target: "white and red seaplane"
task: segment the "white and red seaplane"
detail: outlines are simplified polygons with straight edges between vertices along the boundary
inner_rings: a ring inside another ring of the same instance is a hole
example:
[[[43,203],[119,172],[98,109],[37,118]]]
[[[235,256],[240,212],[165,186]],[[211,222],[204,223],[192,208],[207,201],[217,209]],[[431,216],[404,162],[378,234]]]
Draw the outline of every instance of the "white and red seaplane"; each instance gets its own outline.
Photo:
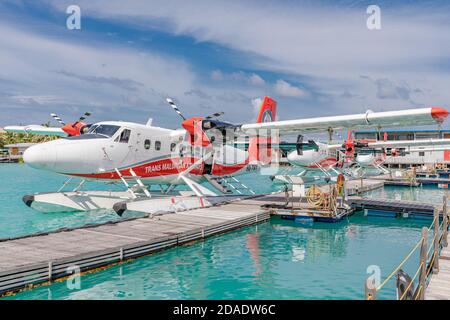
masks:
[[[430,151],[428,152],[450,149],[450,139],[433,139],[411,140],[387,140],[386,136],[384,141],[367,141],[362,140],[356,141],[352,138],[351,131],[349,131],[348,137],[343,144],[330,144],[318,142],[310,140],[306,143],[302,141],[302,136],[298,137],[296,149],[287,155],[287,159],[290,164],[305,169],[297,175],[302,177],[309,171],[321,171],[326,176],[330,177],[332,173],[338,174],[344,173],[354,177],[359,177],[363,175],[365,170],[370,168],[381,174],[391,172],[382,165],[389,157],[396,157],[410,152],[421,151]],[[286,180],[281,176],[277,176],[278,183]]]
[[[326,131],[331,129],[417,125],[426,125],[444,121],[449,111],[437,107],[384,112],[368,112],[360,114],[279,121],[275,121],[277,104],[272,98],[264,97],[256,123],[246,124],[233,124],[217,120],[222,113],[218,113],[208,117],[185,118],[171,99],[166,99],[174,110],[183,118],[182,129],[173,130],[151,126],[151,120],[146,124],[116,121],[99,122],[89,125],[88,129],[64,138],[35,145],[26,150],[24,154],[24,161],[32,167],[82,179],[75,189],[69,192],[43,193],[25,196],[24,202],[35,209],[46,212],[81,210],[89,210],[113,207],[120,214],[126,209],[150,212],[159,206],[154,204],[160,200],[175,207],[179,198],[174,196],[174,190],[177,185],[185,185],[189,187],[189,192],[178,191],[183,201],[182,206],[202,205],[226,190],[221,183],[221,179],[235,176],[246,172],[255,165],[270,164],[274,154],[271,144],[279,135]],[[123,192],[99,191],[81,191],[81,186],[88,180],[122,181],[128,190]],[[233,143],[237,136],[248,136],[250,140],[248,151],[233,147]],[[40,129],[37,125],[34,129],[23,127],[24,132],[40,134]],[[161,193],[150,193],[148,187],[152,185],[160,186]],[[212,188],[204,187],[203,181],[209,181]],[[13,127],[13,132],[20,132],[21,127]],[[65,130],[60,127],[59,136]],[[9,131],[10,127],[4,129]]]

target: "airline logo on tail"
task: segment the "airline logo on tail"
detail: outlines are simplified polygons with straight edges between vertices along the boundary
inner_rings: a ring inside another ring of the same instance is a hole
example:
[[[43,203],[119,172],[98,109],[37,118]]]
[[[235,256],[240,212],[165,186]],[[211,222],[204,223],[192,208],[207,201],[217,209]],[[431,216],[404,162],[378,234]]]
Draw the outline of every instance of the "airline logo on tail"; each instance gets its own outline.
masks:
[[[257,119],[256,123],[270,122],[274,121],[276,116],[276,109],[277,105],[276,101],[271,98],[267,96],[265,96],[262,103]]]
[[[271,161],[272,150],[271,149],[271,137],[255,137],[250,139],[249,148],[248,150],[249,154],[249,162],[252,163],[269,164]],[[271,98],[267,96],[265,96],[261,105],[257,118],[257,123],[270,122],[275,121],[276,114],[277,102]]]

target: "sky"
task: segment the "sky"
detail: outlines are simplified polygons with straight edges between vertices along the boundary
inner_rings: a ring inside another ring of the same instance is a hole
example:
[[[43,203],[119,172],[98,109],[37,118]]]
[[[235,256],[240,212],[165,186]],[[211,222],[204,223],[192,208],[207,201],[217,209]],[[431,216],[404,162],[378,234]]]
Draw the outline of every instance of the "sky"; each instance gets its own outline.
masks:
[[[278,120],[358,113],[433,106],[450,108],[450,3],[446,1],[324,1],[287,1],[250,0],[246,1],[188,1],[48,0],[20,1],[0,0],[0,126],[19,124],[39,124],[48,122],[52,111],[69,123],[86,111],[93,112],[91,121],[120,120],[145,123],[151,116],[154,125],[171,128],[180,127],[180,119],[165,102],[166,97],[173,98],[185,116],[205,116],[218,111],[225,111],[224,120],[236,123],[246,123],[255,121],[259,98],[268,95],[278,100]],[[66,8],[71,5],[79,5],[81,12],[81,30],[68,30]],[[377,4],[381,10],[381,30],[370,30],[367,26],[367,6]]]

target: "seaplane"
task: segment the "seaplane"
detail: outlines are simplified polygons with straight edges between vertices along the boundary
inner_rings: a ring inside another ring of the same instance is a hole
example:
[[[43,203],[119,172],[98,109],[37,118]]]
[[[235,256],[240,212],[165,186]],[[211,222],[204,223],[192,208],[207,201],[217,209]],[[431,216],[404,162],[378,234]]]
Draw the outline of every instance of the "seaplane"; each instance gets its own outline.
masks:
[[[152,120],[144,124],[119,121],[104,121],[91,124],[86,132],[35,145],[27,149],[23,156],[24,162],[35,169],[44,170],[82,179],[72,191],[66,191],[62,189],[67,183],[57,192],[27,195],[22,199],[28,206],[43,212],[78,211],[111,208],[121,215],[125,210],[147,211],[152,210],[166,210],[168,206],[185,208],[205,205],[223,198],[227,190],[223,185],[223,180],[243,174],[265,165],[271,165],[274,155],[271,144],[284,134],[300,134],[325,131],[332,129],[419,125],[442,123],[448,115],[448,110],[436,107],[383,112],[369,111],[359,114],[276,121],[277,102],[266,95],[263,100],[255,123],[234,124],[217,119],[224,113],[220,112],[206,117],[185,117],[173,100],[168,98],[167,102],[181,118],[181,128],[174,130],[152,126]],[[81,191],[86,181],[122,182],[127,191]],[[232,143],[240,136],[247,136],[250,140],[248,150],[236,148]],[[149,192],[149,186],[159,186],[160,192]],[[41,133],[29,128],[23,127],[25,133]],[[175,190],[178,185],[188,186],[188,190]],[[209,188],[202,182],[210,182]],[[21,129],[14,126],[15,133]],[[10,127],[5,127],[5,131],[11,131]]]
[[[341,144],[330,144],[312,141],[303,142],[303,136],[299,135],[297,139],[296,148],[287,155],[287,159],[290,164],[295,167],[299,167],[303,169],[297,176],[302,177],[311,171],[316,172],[320,171],[328,182],[332,178],[332,174],[338,175],[342,173],[350,177],[362,177],[368,169],[375,169],[375,174],[387,174],[391,172],[382,165],[387,159],[404,155],[411,152],[422,151],[428,151],[430,152],[450,149],[450,139],[395,140],[387,140],[387,136],[384,137],[384,141],[376,141],[360,140],[355,141],[352,137],[352,131],[349,131],[347,139]],[[288,181],[283,175],[274,176],[274,181],[281,183]]]

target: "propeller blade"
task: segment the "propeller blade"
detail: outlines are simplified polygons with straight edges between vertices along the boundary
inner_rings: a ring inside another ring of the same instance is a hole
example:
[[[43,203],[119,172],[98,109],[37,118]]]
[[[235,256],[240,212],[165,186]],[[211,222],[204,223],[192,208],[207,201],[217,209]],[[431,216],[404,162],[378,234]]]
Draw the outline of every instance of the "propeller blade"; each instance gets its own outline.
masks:
[[[65,125],[65,121],[64,123],[61,118],[57,115],[54,113],[52,113],[50,114],[52,118],[58,122],[63,126]]]
[[[211,118],[216,118],[224,114],[224,112],[218,112],[216,113],[215,113],[204,118],[206,120],[213,119]]]
[[[172,99],[168,98],[166,98],[166,100],[176,113],[184,120],[186,120],[186,119],[182,114],[175,103],[174,103]]]
[[[79,122],[83,121],[92,114],[89,112],[85,112],[79,119],[77,122]]]
[[[298,135],[297,137],[297,141],[296,146],[297,155],[303,155],[303,137],[302,135]]]

